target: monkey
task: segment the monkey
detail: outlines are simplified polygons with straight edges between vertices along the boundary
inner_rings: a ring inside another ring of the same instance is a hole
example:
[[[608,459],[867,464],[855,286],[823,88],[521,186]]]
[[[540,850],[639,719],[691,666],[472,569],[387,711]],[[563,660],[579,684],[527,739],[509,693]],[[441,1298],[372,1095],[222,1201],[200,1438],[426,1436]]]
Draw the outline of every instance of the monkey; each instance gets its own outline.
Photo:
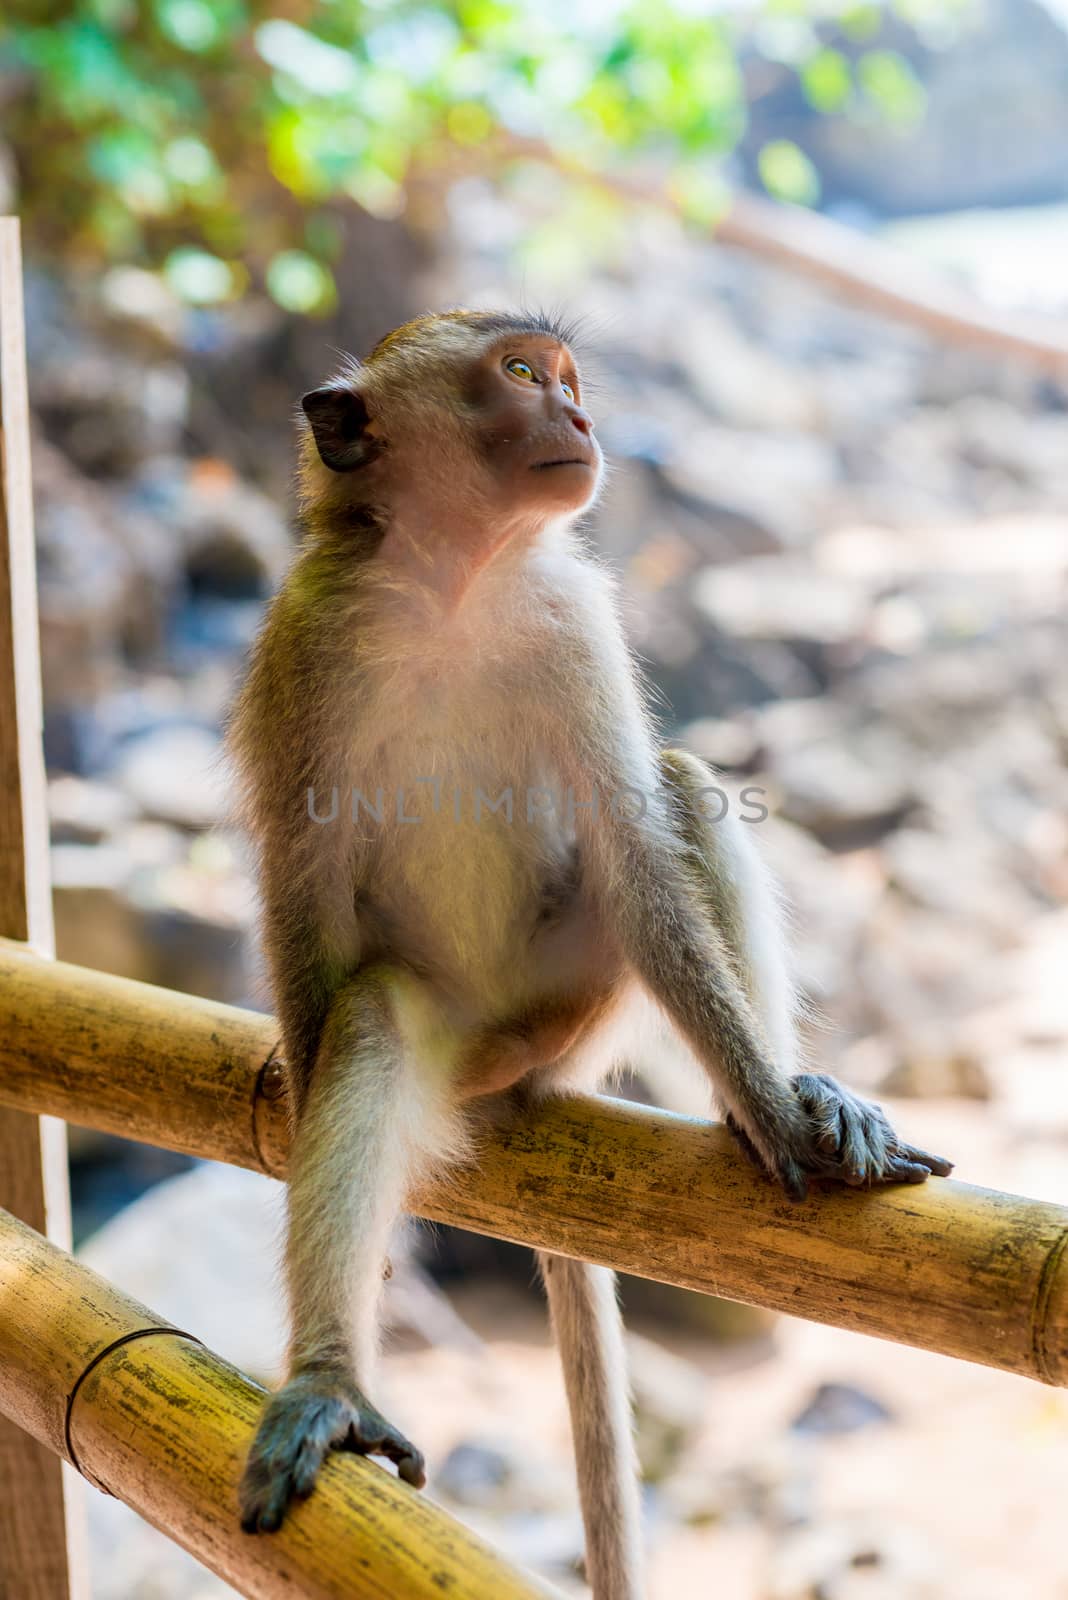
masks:
[[[715,776],[694,754],[660,747],[643,678],[624,636],[614,575],[587,547],[578,524],[600,495],[605,466],[577,364],[575,331],[540,313],[452,310],[411,320],[300,401],[298,478],[301,545],[257,637],[226,731],[259,886],[262,945],[281,1030],[291,1128],[285,1273],[290,1319],[287,1378],[265,1405],[239,1487],[242,1526],[251,1533],[277,1530],[293,1502],[309,1495],[330,1448],[384,1457],[414,1487],[425,1483],[423,1454],[374,1404],[378,1301],[390,1230],[412,1182],[477,1154],[480,1131],[525,1106],[603,1086],[642,1026],[670,1027],[689,1048],[743,1153],[795,1200],[818,1178],[858,1185],[923,1181],[952,1165],[900,1140],[879,1108],[798,1061],[795,995],[778,892],[741,819],[703,804]],[[615,1277],[601,1267],[541,1252],[538,1258],[565,1377],[594,1600],[639,1600],[644,1586],[638,1481]]]

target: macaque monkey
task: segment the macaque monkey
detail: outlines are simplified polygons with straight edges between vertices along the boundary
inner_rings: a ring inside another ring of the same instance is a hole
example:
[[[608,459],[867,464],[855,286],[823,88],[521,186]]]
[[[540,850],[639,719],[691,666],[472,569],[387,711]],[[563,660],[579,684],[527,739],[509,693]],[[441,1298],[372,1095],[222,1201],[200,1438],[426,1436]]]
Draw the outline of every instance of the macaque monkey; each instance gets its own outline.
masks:
[[[603,463],[567,331],[543,317],[456,311],[414,319],[303,400],[300,481],[303,546],[257,640],[228,734],[258,864],[265,955],[281,1024],[292,1124],[286,1268],[291,1324],[287,1382],[267,1403],[240,1485],[244,1528],[277,1530],[291,1501],[307,1496],[331,1447],[388,1457],[409,1484],[424,1483],[423,1457],[373,1403],[377,1308],[389,1233],[412,1180],[470,1153],[479,1124],[520,1104],[601,1086],[647,1016],[681,1034],[746,1154],[791,1197],[803,1198],[810,1178],[837,1178],[854,1185],[921,1181],[951,1165],[899,1140],[878,1108],[796,1063],[794,1003],[776,897],[742,820],[705,804],[715,778],[692,754],[659,750],[617,612],[613,581],[573,529],[598,492]],[[639,1503],[621,1330],[612,1273],[575,1260],[539,1257],[568,1392],[595,1600],[640,1600],[643,1590]]]

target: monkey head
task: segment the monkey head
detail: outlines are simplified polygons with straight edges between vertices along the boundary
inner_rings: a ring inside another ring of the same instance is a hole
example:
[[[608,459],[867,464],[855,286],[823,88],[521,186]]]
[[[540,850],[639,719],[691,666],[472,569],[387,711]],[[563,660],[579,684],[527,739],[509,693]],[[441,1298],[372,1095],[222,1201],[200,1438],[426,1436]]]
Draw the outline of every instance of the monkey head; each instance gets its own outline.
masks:
[[[578,514],[594,500],[604,465],[565,328],[546,317],[456,311],[416,318],[382,339],[363,363],[350,363],[333,382],[304,396],[301,403],[307,426],[305,483],[313,470],[335,504],[339,494],[363,503],[390,505],[419,496],[441,514],[478,515],[539,523]]]

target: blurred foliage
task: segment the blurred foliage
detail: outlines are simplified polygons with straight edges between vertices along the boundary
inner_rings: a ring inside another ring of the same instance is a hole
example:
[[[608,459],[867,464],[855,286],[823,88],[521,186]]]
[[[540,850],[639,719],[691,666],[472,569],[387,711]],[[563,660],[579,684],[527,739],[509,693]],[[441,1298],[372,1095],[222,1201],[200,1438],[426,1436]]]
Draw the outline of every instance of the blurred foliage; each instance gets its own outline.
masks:
[[[379,216],[399,213],[414,163],[440,173],[473,150],[497,160],[518,141],[546,145],[563,161],[602,171],[620,157],[649,156],[672,168],[671,191],[682,208],[706,222],[724,202],[716,164],[736,146],[746,126],[745,55],[756,53],[789,66],[812,108],[831,115],[881,114],[907,123],[923,113],[923,91],[903,55],[875,45],[883,14],[874,5],[845,0],[765,0],[741,17],[679,0],[370,0],[74,0],[58,5],[15,2],[0,40],[3,130],[15,160],[15,198],[34,248],[56,259],[99,265],[120,261],[159,270],[172,290],[191,304],[211,304],[238,297],[252,280],[288,310],[329,310],[335,295],[331,266],[341,245],[335,203],[346,196]],[[798,147],[780,139],[762,150],[757,166],[768,190],[782,198],[809,204],[819,196],[816,174]],[[962,0],[899,0],[911,28],[935,30]],[[819,24],[829,22],[850,53],[826,44]]]

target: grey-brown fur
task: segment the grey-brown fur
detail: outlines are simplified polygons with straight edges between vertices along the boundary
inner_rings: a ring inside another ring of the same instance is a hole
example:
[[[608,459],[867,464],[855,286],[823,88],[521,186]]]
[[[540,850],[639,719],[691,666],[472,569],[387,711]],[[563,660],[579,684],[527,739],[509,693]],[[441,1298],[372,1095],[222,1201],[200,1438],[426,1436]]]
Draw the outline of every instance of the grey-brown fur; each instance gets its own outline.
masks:
[[[228,735],[258,865],[264,949],[281,1024],[293,1122],[286,1268],[292,1326],[288,1382],[266,1407],[242,1482],[242,1519],[248,1530],[271,1530],[310,1488],[330,1446],[384,1455],[419,1484],[423,1458],[372,1403],[379,1292],[389,1228],[414,1177],[471,1153],[476,1111],[598,1086],[632,1047],[639,1015],[668,1024],[688,1043],[746,1152],[793,1195],[815,1176],[856,1182],[917,1181],[949,1165],[899,1143],[880,1114],[824,1076],[795,1073],[793,1003],[777,902],[744,826],[711,824],[700,805],[708,774],[691,756],[658,750],[637,669],[624,641],[611,580],[572,530],[601,483],[602,463],[564,330],[545,319],[460,311],[406,325],[302,403],[300,555],[263,625]],[[542,1262],[568,1387],[595,1600],[638,1600],[642,1592],[641,1543],[621,1335],[611,1274],[579,1263]],[[354,790],[398,797],[398,804],[322,823],[307,798]],[[480,795],[525,792],[526,808],[482,814]],[[645,809],[584,804],[630,791],[649,796]]]

